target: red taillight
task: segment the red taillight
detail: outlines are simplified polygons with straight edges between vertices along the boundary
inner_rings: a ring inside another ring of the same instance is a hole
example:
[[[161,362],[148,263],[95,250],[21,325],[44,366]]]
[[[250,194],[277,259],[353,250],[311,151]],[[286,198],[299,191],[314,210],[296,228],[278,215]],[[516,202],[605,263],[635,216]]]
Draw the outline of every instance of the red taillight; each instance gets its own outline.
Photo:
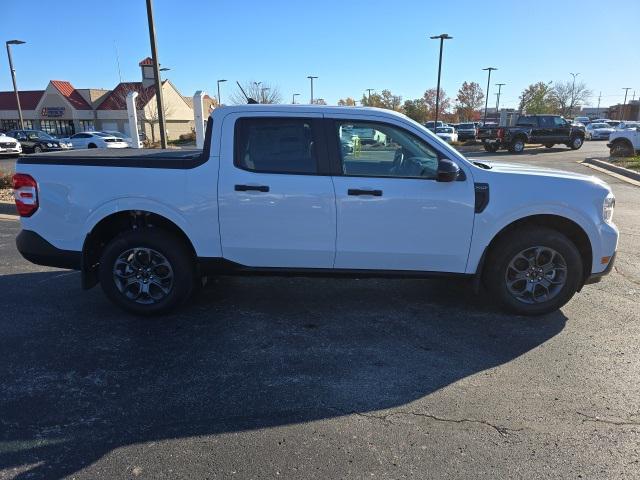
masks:
[[[497,137],[501,139],[505,138],[504,137],[504,130],[503,128],[499,128],[497,131]]]
[[[17,173],[13,175],[12,183],[16,207],[18,212],[21,217],[29,217],[35,213],[38,208],[38,198],[37,183],[30,175]]]

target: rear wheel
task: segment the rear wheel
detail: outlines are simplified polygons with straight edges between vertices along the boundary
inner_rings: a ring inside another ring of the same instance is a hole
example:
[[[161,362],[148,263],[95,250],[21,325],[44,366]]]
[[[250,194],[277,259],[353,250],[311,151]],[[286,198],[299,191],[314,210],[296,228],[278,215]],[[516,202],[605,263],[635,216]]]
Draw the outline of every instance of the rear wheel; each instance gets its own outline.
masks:
[[[39,145],[36,145],[34,148],[34,153],[42,153],[43,150],[42,149]]]
[[[98,147],[95,144],[91,143],[89,145],[88,143],[88,147],[89,149],[96,148]]]
[[[610,149],[610,156],[615,157],[626,157],[633,156],[634,152],[634,148],[629,142],[623,141],[617,140],[619,141],[614,141]]]
[[[572,138],[569,144],[569,146],[572,150],[576,150],[580,149],[583,144],[583,138],[579,136],[575,136],[577,137]]]
[[[511,143],[509,147],[509,152],[519,154],[523,152],[525,147],[525,140],[521,138],[515,138]]]
[[[497,300],[510,311],[524,315],[541,315],[557,310],[567,303],[576,292],[583,277],[583,266],[581,257],[575,245],[562,233],[548,228],[540,227],[529,227],[511,233],[499,240],[487,257],[484,279],[488,288]]]
[[[99,275],[102,288],[109,299],[125,310],[138,315],[152,315],[165,313],[184,301],[191,295],[195,284],[195,271],[193,259],[186,245],[177,237],[169,232],[157,229],[142,229],[135,231],[128,231],[119,235],[106,246],[100,260]]]
[[[553,144],[545,144],[545,146],[544,144],[545,148],[551,148],[555,145]]]

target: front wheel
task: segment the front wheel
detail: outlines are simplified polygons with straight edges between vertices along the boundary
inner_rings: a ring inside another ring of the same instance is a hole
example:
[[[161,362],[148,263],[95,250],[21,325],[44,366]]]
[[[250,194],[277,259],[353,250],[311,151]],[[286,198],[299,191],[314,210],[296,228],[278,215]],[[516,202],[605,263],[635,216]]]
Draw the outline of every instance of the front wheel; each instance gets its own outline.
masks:
[[[525,148],[525,142],[523,139],[519,138],[511,142],[510,146],[509,147],[509,152],[519,154],[523,152]]]
[[[142,229],[134,231],[128,231],[119,235],[106,246],[100,260],[99,275],[102,288],[109,299],[125,310],[137,315],[153,315],[165,313],[184,301],[191,295],[195,282],[195,270],[192,255],[184,242],[171,233],[157,229]]]
[[[615,141],[612,145],[610,149],[610,157],[629,157],[634,155],[634,149],[630,143],[623,141]]]
[[[569,146],[572,150],[576,150],[580,149],[583,144],[583,140],[582,137],[576,136],[571,141],[569,145]]]
[[[493,153],[497,152],[499,147],[497,144],[493,143],[485,143],[484,146],[485,151],[492,153]]]
[[[484,280],[487,287],[498,301],[510,311],[523,315],[540,315],[552,312],[560,308],[570,300],[577,290],[583,277],[583,266],[580,254],[574,243],[561,233],[555,230],[537,227],[538,228],[525,228],[511,233],[499,240],[489,253],[485,266]]]
[[[43,150],[42,149],[39,145],[36,145],[33,150],[33,152],[37,154],[42,153]]]

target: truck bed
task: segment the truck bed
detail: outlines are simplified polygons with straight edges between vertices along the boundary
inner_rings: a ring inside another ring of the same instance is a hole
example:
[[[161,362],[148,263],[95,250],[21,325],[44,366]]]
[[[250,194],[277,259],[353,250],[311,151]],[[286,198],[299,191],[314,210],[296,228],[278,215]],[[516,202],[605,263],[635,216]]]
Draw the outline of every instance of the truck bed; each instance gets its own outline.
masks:
[[[203,164],[208,158],[208,152],[198,149],[172,149],[168,150],[152,149],[83,149],[79,150],[60,151],[22,156],[16,161],[17,165],[28,165],[32,164],[86,166],[104,166],[134,168],[185,169],[191,169]]]

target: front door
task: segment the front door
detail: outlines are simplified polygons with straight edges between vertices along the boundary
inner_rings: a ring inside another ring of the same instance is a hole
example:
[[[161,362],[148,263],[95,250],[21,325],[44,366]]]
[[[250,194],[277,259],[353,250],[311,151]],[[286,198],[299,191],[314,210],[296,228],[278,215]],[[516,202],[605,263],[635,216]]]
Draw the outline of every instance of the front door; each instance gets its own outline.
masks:
[[[328,268],[333,266],[335,254],[336,220],[335,195],[330,175],[321,175],[319,164],[326,158],[326,152],[321,115],[289,118],[261,116],[237,118],[226,116],[223,127],[219,180],[219,216],[222,252],[225,259],[250,267]]]
[[[334,177],[338,221],[335,268],[343,269],[405,270],[461,273],[465,271],[469,250],[474,218],[474,186],[471,178],[446,183],[436,181],[438,160],[444,156],[426,140],[400,126],[387,123],[337,119],[333,124],[333,133],[339,140],[336,144],[341,162],[342,174]],[[362,131],[376,139],[374,143],[361,141]]]

